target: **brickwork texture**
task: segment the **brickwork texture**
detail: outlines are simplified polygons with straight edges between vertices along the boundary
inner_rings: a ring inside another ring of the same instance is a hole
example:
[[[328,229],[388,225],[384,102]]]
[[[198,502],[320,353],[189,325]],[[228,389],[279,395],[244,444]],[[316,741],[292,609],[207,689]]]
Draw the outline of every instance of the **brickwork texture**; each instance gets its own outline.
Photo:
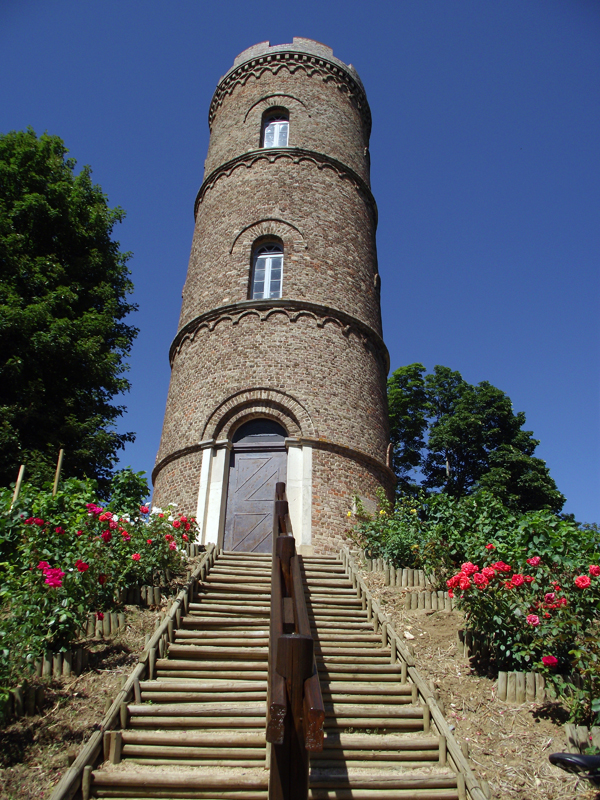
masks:
[[[160,448],[153,476],[155,505],[175,504],[192,515],[196,510],[201,456],[198,443],[213,438],[230,438],[237,425],[255,416],[269,416],[281,422],[289,436],[309,440],[313,446],[313,543],[319,552],[336,548],[344,537],[353,494],[374,498],[377,485],[391,491],[393,476],[386,464],[388,433],[385,381],[389,364],[382,336],[375,234],[377,210],[369,186],[369,154],[370,114],[364,90],[354,69],[341,63],[326,46],[301,38],[288,45],[259,44],[240,54],[215,91],[209,114],[211,134],[203,184],[196,200],[196,223],[178,331],[171,350],[172,374]],[[250,300],[253,251],[258,242],[278,241],[284,250],[282,298],[267,300]],[[261,148],[261,128],[266,112],[284,108],[289,118],[288,147]]]

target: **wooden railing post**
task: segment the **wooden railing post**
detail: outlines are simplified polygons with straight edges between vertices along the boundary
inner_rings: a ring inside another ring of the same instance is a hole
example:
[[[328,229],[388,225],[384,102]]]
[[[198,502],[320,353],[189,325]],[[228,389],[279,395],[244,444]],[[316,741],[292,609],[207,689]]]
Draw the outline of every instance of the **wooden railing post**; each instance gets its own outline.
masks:
[[[279,482],[276,487],[273,534],[273,554],[269,659],[268,707],[266,738],[272,745],[269,784],[269,800],[307,800],[309,788],[309,753],[323,751],[323,737],[324,709],[314,654],[314,645],[305,600],[300,562],[301,557],[296,554],[285,494],[285,484]]]

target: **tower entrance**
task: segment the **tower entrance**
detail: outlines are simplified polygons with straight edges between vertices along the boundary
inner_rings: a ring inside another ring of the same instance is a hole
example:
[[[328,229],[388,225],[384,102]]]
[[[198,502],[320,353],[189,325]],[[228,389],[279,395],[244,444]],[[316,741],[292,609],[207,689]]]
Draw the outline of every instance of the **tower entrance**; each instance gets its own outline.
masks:
[[[272,511],[276,482],[286,481],[287,454],[285,444],[286,433],[282,426],[270,419],[256,419],[242,425],[234,434],[230,456],[225,528],[223,546],[225,550],[247,552],[270,553],[272,548]]]

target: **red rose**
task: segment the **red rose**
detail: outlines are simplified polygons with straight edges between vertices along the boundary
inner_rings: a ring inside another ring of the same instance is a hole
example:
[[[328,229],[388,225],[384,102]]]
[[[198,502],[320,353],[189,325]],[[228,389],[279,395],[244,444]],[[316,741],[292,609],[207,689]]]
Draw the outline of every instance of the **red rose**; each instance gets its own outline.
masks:
[[[173,527],[177,529],[178,528],[181,526],[181,521],[179,520],[174,520],[172,524],[173,524]]]
[[[524,578],[525,582],[530,583],[534,582],[535,578],[534,577],[529,575],[525,575]]]
[[[539,556],[535,556],[528,559],[527,558],[527,563],[531,566],[537,567],[541,562],[541,558]]]
[[[590,577],[586,575],[582,575],[575,578],[575,585],[579,588],[586,588],[590,586],[591,582]]]
[[[96,616],[98,620],[103,620],[104,618],[104,614],[101,612],[97,612]]]
[[[188,538],[187,534],[183,533],[182,535],[182,539],[187,542],[188,540],[189,542],[189,536]]]
[[[523,584],[525,580],[523,575],[521,574],[514,574],[512,578],[512,582],[514,586],[519,586]]]
[[[495,545],[494,545],[490,543],[485,546],[485,549],[491,550],[495,549]]]
[[[589,574],[592,576],[596,577],[600,576],[600,566],[596,565],[590,565],[589,568]]]
[[[151,539],[147,539],[147,544],[150,544],[148,545],[152,544],[152,540]]]
[[[88,570],[90,565],[84,562],[80,559],[78,559],[75,563],[76,569],[80,572],[84,572]]]
[[[469,576],[479,571],[479,567],[471,562],[467,562],[461,565],[461,571],[464,575]]]
[[[104,585],[105,584],[107,580],[107,576],[104,574],[100,574],[98,577],[98,581],[100,585]]]
[[[107,542],[107,544],[111,541],[112,537],[112,532],[109,530],[107,530],[102,533],[101,537],[106,544]]]
[[[553,668],[557,666],[558,662],[557,658],[551,655],[550,656],[546,656],[542,657],[542,662],[546,667]]]
[[[149,512],[149,508],[146,506],[140,506],[140,513],[143,514],[148,514]]]
[[[131,557],[134,561],[139,561],[141,557],[139,553],[133,553]]]
[[[495,575],[495,571],[493,567],[484,567],[481,572],[483,576],[487,578],[488,580],[494,577]]]
[[[459,585],[461,589],[462,590],[466,590],[470,588],[471,586],[471,582],[468,576],[464,575],[462,575],[459,580]]]

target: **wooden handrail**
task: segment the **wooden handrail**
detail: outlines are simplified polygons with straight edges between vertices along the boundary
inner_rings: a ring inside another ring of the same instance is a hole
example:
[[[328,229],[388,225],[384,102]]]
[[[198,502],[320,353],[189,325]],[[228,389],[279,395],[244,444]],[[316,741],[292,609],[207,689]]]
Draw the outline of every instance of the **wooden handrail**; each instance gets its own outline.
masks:
[[[323,750],[323,727],[325,714],[314,652],[314,646],[304,593],[301,565],[301,556],[296,553],[285,493],[285,484],[277,482],[274,508],[269,661],[268,705],[266,739],[272,745],[269,785],[269,800],[307,800],[309,785],[309,753]]]

